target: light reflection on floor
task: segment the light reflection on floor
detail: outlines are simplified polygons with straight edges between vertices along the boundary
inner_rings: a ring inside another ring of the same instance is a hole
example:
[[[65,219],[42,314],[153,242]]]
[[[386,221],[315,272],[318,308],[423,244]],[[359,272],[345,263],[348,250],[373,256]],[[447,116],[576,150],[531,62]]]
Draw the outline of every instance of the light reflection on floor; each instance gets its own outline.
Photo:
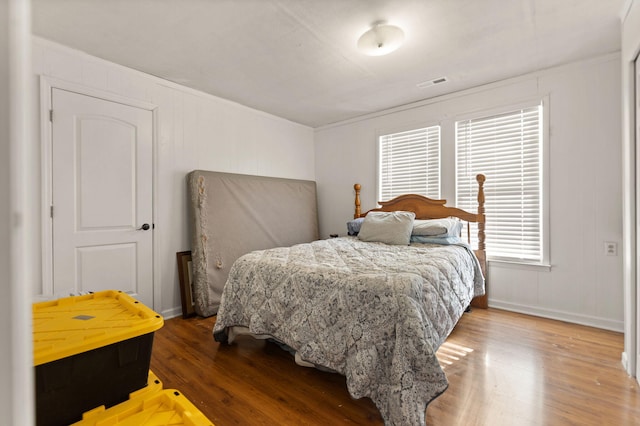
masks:
[[[445,341],[440,347],[437,352],[436,355],[444,371],[447,365],[451,365],[462,358],[473,352],[473,349],[466,347],[453,343]]]
[[[460,394],[472,395],[474,400],[480,401],[487,410],[478,415],[478,424],[513,425],[513,411],[518,413],[520,424],[532,425],[545,424],[544,408],[547,403],[544,382],[544,360],[539,359],[520,341],[501,342],[496,345],[485,345],[476,349],[447,341],[441,345],[436,354],[440,364],[450,380],[450,388],[454,388]],[[465,411],[465,397],[454,403],[455,410]]]

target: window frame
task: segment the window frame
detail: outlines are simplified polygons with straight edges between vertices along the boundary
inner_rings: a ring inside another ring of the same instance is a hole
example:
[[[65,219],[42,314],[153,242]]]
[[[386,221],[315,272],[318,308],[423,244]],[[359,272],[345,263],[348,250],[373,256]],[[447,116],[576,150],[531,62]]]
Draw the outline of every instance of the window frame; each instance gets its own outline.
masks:
[[[458,200],[458,163],[457,159],[458,145],[456,131],[456,123],[465,120],[485,118],[539,105],[542,105],[542,125],[540,130],[542,139],[540,156],[541,162],[541,189],[542,193],[540,210],[541,218],[541,259],[537,261],[529,261],[522,259],[498,257],[488,255],[487,260],[493,263],[509,265],[524,265],[534,267],[541,267],[548,270],[551,266],[550,237],[550,211],[549,202],[550,198],[549,167],[550,132],[549,117],[549,95],[526,99],[515,103],[511,103],[457,115],[453,119],[454,148],[455,188],[455,200]]]
[[[438,167],[439,171],[438,182],[438,196],[434,199],[438,199],[442,196],[443,184],[443,163],[442,159],[443,153],[443,131],[441,122],[436,122],[426,123],[414,123],[401,126],[397,126],[391,129],[378,130],[376,133],[375,143],[376,155],[376,195],[378,201],[389,201],[382,198],[382,163],[381,138],[385,136],[422,129],[427,129],[433,127],[438,127],[439,138]]]

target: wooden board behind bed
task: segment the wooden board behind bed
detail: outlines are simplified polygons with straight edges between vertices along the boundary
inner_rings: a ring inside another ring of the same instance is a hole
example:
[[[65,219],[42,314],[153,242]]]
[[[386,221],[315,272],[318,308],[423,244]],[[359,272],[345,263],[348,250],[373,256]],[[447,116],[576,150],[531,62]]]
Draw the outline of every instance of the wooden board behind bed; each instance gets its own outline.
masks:
[[[364,217],[370,211],[410,211],[416,213],[416,219],[424,220],[429,219],[437,219],[449,217],[456,217],[467,222],[473,222],[478,224],[478,247],[474,251],[480,263],[485,280],[485,295],[477,297],[472,300],[471,305],[480,308],[488,308],[487,286],[486,282],[487,272],[485,242],[485,225],[486,221],[484,204],[485,198],[483,186],[485,181],[485,175],[478,174],[476,178],[478,185],[477,203],[478,201],[477,213],[471,213],[458,208],[445,206],[447,200],[436,200],[416,194],[410,194],[402,195],[388,201],[378,201],[379,207],[361,214],[360,194],[361,184],[355,184],[355,209],[354,218]]]

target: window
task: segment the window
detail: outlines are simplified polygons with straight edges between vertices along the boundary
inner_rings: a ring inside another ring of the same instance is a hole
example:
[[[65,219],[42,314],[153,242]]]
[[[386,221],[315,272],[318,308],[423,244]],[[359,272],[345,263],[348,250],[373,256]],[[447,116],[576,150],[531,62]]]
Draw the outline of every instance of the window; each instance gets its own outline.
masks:
[[[483,173],[487,177],[485,185],[487,224],[487,254],[493,258],[521,262],[544,263],[543,236],[542,182],[543,112],[542,104],[495,115],[456,122],[456,189],[457,207],[474,212],[477,206],[476,195],[477,189],[476,174]]]
[[[402,194],[413,193],[436,199],[440,199],[440,125],[423,128],[380,136],[379,141],[379,200],[388,200]]]

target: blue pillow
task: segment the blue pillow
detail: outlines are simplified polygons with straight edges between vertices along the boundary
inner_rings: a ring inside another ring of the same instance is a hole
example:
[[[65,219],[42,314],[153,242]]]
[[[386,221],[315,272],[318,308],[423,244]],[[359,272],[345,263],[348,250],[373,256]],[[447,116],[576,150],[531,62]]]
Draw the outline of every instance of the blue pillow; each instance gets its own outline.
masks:
[[[359,218],[351,220],[347,222],[348,234],[348,235],[357,236],[360,230],[363,220],[364,222],[364,217],[360,218]]]
[[[429,236],[411,235],[410,242],[413,243],[420,243],[439,244],[444,245],[461,244],[462,242],[461,238],[457,236],[453,236],[435,237]]]

